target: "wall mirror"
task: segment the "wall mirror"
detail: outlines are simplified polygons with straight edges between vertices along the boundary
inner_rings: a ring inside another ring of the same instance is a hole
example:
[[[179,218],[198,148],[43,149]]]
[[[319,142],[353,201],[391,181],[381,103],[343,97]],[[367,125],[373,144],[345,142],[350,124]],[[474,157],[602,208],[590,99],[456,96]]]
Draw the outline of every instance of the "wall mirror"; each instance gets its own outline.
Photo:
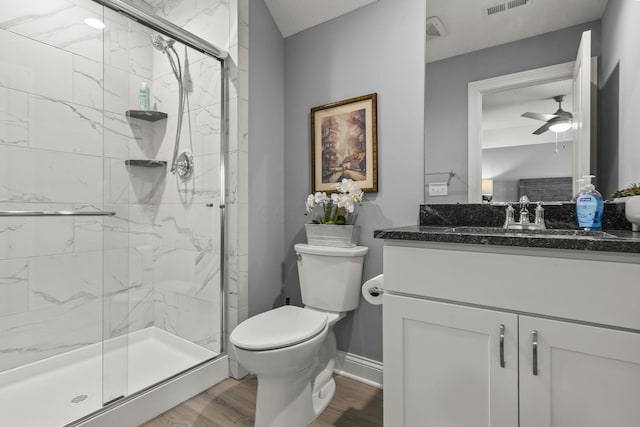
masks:
[[[592,173],[597,175],[597,186],[606,198],[620,186],[638,180],[640,149],[634,148],[633,139],[640,131],[640,127],[620,112],[622,107],[640,113],[640,101],[621,93],[621,78],[632,87],[640,87],[640,53],[640,32],[630,19],[640,19],[640,2],[632,0],[499,0],[490,5],[472,0],[427,0],[427,34],[425,70],[425,203],[442,203],[497,201],[515,201],[523,193],[535,200],[570,200],[575,191],[575,178]],[[558,111],[570,113],[569,119],[558,116]],[[626,67],[635,73],[620,73]],[[632,157],[623,157],[623,151]]]

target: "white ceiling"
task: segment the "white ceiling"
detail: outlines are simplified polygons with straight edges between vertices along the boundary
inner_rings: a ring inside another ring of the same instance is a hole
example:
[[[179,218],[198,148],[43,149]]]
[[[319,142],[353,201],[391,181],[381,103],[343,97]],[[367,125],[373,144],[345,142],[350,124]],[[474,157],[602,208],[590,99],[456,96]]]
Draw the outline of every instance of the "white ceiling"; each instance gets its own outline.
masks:
[[[568,80],[552,82],[487,94],[482,97],[482,126],[483,136],[482,145],[483,149],[513,146],[550,143],[555,142],[558,135],[558,141],[572,140],[572,136],[570,131],[558,134],[548,131],[540,135],[531,134],[545,123],[520,116],[525,112],[545,113],[552,114],[558,109],[558,105],[552,98],[557,95],[568,95],[561,107],[566,111],[573,112],[572,80]]]
[[[444,37],[427,37],[426,62],[431,62],[458,55],[538,35],[568,27],[600,19],[604,11],[608,0],[529,0],[528,4],[489,16],[486,11],[487,7],[506,2],[508,0],[426,0],[427,16],[439,16],[448,32]]]
[[[357,9],[378,0],[264,0],[273,18],[283,37],[287,37],[291,35]]]
[[[608,0],[528,0],[527,4],[490,16],[486,12],[487,7],[507,2],[507,0],[426,0],[427,16],[438,16],[446,26],[447,34],[442,37],[427,37],[426,52],[426,63],[538,35],[568,27],[600,19],[604,13]],[[483,97],[483,148],[490,148],[555,142],[556,134],[550,131],[538,136],[531,133],[544,123],[519,116],[526,111],[552,113],[558,109],[553,97],[562,93],[568,96],[562,107],[568,111],[572,111],[572,93],[571,80],[538,85],[495,93]],[[378,0],[264,0],[282,35],[286,37],[372,3]],[[570,134],[558,135],[562,139],[570,139]]]
[[[525,6],[517,7],[488,17],[486,11],[487,7],[507,2],[507,0],[426,0],[427,16],[438,16],[446,27],[447,35],[437,38],[427,37],[426,63],[538,35],[568,27],[600,19],[609,0],[529,0]],[[286,37],[342,15],[378,0],[264,0],[283,37]]]

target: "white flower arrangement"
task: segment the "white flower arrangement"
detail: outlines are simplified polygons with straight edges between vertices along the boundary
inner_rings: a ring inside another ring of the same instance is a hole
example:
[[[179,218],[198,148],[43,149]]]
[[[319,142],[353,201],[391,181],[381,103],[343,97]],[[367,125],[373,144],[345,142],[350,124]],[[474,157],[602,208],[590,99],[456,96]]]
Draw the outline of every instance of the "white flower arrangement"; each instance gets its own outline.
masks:
[[[305,216],[311,214],[317,206],[322,206],[322,211],[310,223],[315,224],[344,225],[350,225],[354,224],[357,217],[356,211],[356,204],[360,206],[363,198],[363,191],[350,179],[343,179],[341,183],[335,184],[336,192],[329,196],[324,192],[318,192],[308,195],[306,203],[306,211]]]

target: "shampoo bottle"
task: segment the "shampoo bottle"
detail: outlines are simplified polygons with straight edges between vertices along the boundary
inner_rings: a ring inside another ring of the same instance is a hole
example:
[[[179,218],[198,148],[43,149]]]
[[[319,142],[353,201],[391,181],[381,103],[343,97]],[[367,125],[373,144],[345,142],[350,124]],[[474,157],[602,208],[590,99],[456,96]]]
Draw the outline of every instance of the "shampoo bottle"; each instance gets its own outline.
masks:
[[[148,86],[146,82],[142,82],[141,86],[138,93],[138,109],[144,111],[148,111],[149,109],[149,98],[150,98]]]
[[[579,228],[588,231],[599,231],[602,227],[601,223],[603,210],[603,200],[601,194],[597,191],[591,181],[594,176],[592,175],[582,177],[584,180],[583,184],[584,184],[576,198],[576,209],[578,224]]]

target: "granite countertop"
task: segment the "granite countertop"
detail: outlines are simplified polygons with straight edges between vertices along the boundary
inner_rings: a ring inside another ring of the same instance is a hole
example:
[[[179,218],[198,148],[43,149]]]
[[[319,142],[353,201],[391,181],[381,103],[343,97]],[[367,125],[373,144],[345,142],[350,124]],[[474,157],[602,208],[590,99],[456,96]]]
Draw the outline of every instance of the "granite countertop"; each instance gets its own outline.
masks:
[[[513,230],[506,230],[501,227],[504,222],[504,206],[485,204],[428,204],[420,205],[419,218],[419,225],[378,230],[374,231],[374,237],[383,239],[498,246],[608,252],[619,253],[640,253],[640,232],[632,232],[630,223],[626,220],[623,203],[605,203],[603,219],[603,232],[586,232],[576,228],[575,203],[560,203],[545,206],[545,221],[547,229],[543,231]]]
[[[640,232],[634,232],[626,230],[607,230],[603,232],[589,232],[578,230],[547,230],[543,233],[524,230],[505,230],[498,227],[446,226],[424,226],[416,225],[374,231],[374,237],[383,239],[465,244],[486,245],[573,250],[627,253],[640,253]]]

